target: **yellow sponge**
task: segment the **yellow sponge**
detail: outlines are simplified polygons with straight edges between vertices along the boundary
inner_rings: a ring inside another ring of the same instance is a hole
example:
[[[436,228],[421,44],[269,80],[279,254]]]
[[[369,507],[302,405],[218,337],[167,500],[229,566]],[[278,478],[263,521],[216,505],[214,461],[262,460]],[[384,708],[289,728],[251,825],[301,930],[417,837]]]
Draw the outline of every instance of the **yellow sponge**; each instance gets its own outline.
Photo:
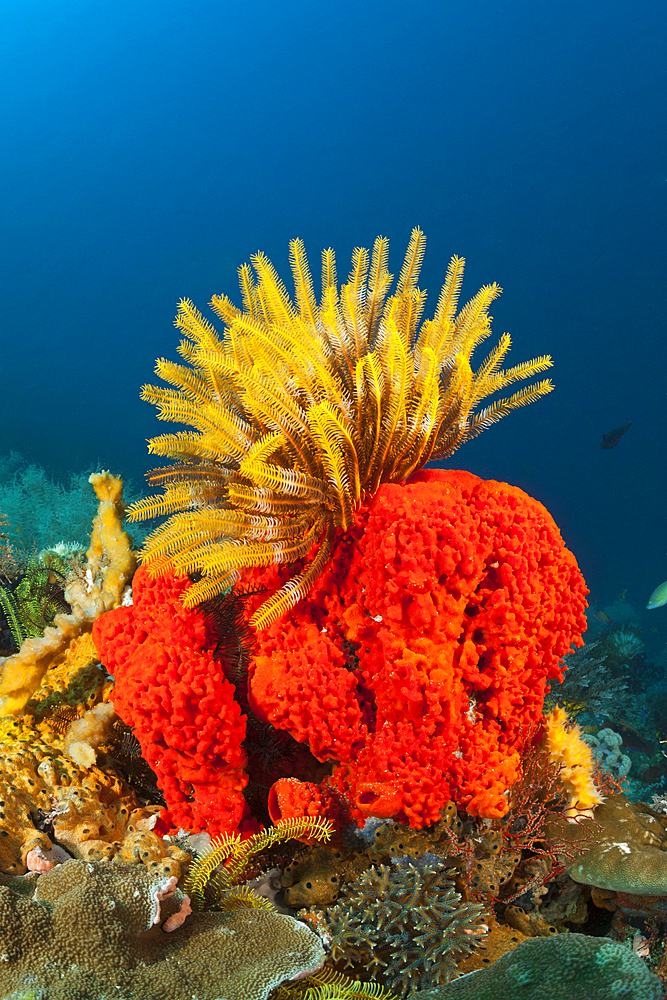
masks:
[[[578,724],[569,720],[565,710],[557,706],[545,716],[544,722],[545,726],[547,749],[551,764],[559,768],[558,780],[568,799],[568,811],[579,813],[592,810],[603,801],[593,777],[597,764],[590,747],[583,737],[582,731]]]

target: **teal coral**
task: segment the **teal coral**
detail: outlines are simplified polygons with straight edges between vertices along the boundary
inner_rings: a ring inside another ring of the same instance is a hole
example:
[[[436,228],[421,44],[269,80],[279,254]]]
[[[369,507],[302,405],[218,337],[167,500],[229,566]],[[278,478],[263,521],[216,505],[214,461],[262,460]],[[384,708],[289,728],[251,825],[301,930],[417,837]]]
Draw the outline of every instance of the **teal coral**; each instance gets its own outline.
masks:
[[[423,871],[410,864],[400,868],[383,866],[372,867],[347,887],[346,896],[327,912],[327,920],[331,937],[331,958],[334,963],[345,962],[345,967],[362,966],[400,997],[405,997],[417,986],[426,987],[450,980],[457,974],[456,962],[471,953],[486,929],[482,923],[483,909],[481,905],[461,902],[461,895],[454,889],[453,873],[441,864],[423,866]]]
[[[513,951],[502,956],[491,967],[463,977],[448,985],[415,994],[415,1000],[534,1000],[660,1000],[662,993],[660,981],[648,971],[642,960],[629,949],[606,938],[596,938],[574,933],[530,939],[521,943]]]

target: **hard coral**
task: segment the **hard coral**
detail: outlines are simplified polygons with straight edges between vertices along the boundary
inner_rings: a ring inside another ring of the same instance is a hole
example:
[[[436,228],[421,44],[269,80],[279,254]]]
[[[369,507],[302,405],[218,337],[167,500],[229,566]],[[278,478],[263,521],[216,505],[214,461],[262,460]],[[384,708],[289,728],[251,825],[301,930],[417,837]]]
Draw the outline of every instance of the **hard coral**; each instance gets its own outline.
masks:
[[[573,862],[571,852],[567,870],[572,880],[586,885],[638,895],[667,896],[667,832],[657,815],[646,804],[630,802],[622,793],[610,796],[596,808],[592,818],[582,818],[574,826],[561,817],[552,817],[546,828],[546,838],[556,843],[568,841],[579,855]]]
[[[643,961],[630,950],[607,939],[570,933],[531,939],[521,943],[510,953],[503,956],[489,968],[461,978],[450,984],[415,994],[415,1000],[497,1000],[510,996],[515,1000],[585,1000],[660,1000],[662,993],[660,981],[648,971]]]
[[[245,719],[234,697],[234,687],[225,677],[222,664],[211,651],[211,637],[203,614],[183,607],[182,599],[190,584],[187,578],[151,578],[145,568],[140,566],[133,579],[133,605],[122,607],[101,616],[94,624],[93,639],[102,661],[115,678],[114,707],[122,720],[132,726],[141,745],[142,754],[156,774],[168,808],[162,818],[168,827],[182,827],[193,832],[205,830],[212,834],[235,830],[245,823],[253,828],[242,792],[248,780],[244,770],[246,756],[241,745],[245,735]]]
[[[410,865],[398,870],[381,865],[366,872],[347,887],[339,903],[328,910],[326,920],[331,936],[331,957],[334,962],[345,962],[345,968],[361,965],[400,997],[404,997],[417,986],[428,986],[448,981],[456,975],[456,962],[475,948],[477,940],[485,934],[480,905],[461,902],[461,895],[455,891],[452,875],[443,865],[425,866],[423,872]]]
[[[519,778],[521,741],[541,715],[546,682],[562,676],[561,659],[585,628],[585,583],[546,508],[517,488],[462,472],[429,471],[418,473],[404,485],[386,484],[355,516],[354,528],[338,535],[329,564],[309,596],[280,621],[257,633],[255,654],[250,666],[250,705],[256,713],[301,742],[307,741],[317,759],[339,761],[330,785],[348,798],[358,818],[364,814],[396,818],[417,827],[434,823],[450,798],[473,814],[497,818],[507,811],[506,791]],[[274,591],[295,567],[248,571],[246,580]]]
[[[25,895],[30,886],[10,878],[0,888],[0,950],[5,960],[0,964],[0,995],[7,996],[32,988],[36,1000],[71,1000],[74,996],[103,1000],[159,1000],[196,995],[201,1000],[265,1000],[271,989],[287,979],[310,973],[321,966],[325,955],[318,939],[309,929],[286,915],[256,910],[191,915],[176,929],[187,911],[187,899],[164,874],[113,862],[97,864],[71,860],[38,877],[32,896]]]

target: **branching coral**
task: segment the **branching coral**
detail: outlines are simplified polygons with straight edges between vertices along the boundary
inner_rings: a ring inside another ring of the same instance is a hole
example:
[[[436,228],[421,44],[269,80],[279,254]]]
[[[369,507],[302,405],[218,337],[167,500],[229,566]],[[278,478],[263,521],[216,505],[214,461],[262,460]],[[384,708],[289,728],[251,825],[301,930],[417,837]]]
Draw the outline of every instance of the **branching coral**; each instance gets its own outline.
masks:
[[[323,251],[322,300],[317,304],[303,244],[299,239],[290,244],[296,304],[292,303],[271,262],[261,252],[252,258],[256,277],[247,265],[239,269],[244,310],[237,309],[226,296],[214,296],[210,306],[227,326],[223,340],[188,300],[181,301],[176,324],[186,336],[179,349],[188,366],[159,359],[156,372],[175,389],[144,386],[142,397],[158,406],[158,417],[195,428],[151,439],[150,452],[175,459],[177,464],[149,473],[150,483],[165,486],[165,493],[133,504],[129,516],[173,515],[147,539],[145,554],[153,572],[201,573],[201,578],[183,598],[189,607],[227,588],[240,568],[307,559],[254,613],[253,624],[260,627],[273,622],[308,593],[333,551],[338,529],[351,529],[363,498],[373,496],[382,483],[401,482],[431,459],[449,457],[459,446],[513,410],[538,398],[553,388],[546,379],[478,409],[483,399],[550,366],[550,358],[544,356],[502,371],[511,340],[505,333],[475,373],[470,366],[474,349],[490,335],[489,307],[501,290],[496,284],[485,286],[456,314],[465,261],[453,257],[433,318],[419,325],[427,296],[416,287],[425,246],[424,233],[414,229],[394,294],[388,296],[392,278],[387,269],[388,240],[378,237],[370,260],[367,249],[355,249],[349,281],[337,292],[334,251]]]
[[[443,865],[425,866],[422,872],[410,865],[398,870],[381,865],[366,872],[346,888],[346,896],[335,906],[328,910],[326,921],[331,938],[330,947],[332,962],[345,962],[345,969],[360,965],[399,996],[404,997],[416,987],[427,987],[448,981],[456,975],[456,961],[475,949],[476,941],[485,934],[482,906],[461,902],[461,895],[455,891],[451,873]]]

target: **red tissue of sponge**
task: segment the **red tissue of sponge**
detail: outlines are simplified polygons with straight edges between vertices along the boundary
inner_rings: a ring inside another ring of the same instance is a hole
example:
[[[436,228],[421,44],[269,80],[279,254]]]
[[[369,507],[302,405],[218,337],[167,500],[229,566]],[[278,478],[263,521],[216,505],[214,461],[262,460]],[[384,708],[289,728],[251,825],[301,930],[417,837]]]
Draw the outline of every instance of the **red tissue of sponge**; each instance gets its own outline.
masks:
[[[391,817],[418,827],[434,823],[450,798],[471,814],[500,818],[508,809],[506,792],[521,776],[521,745],[541,714],[547,681],[562,678],[561,659],[573,645],[581,645],[587,589],[575,560],[546,509],[519,489],[460,471],[421,471],[404,484],[385,484],[357,514],[354,528],[340,536],[328,566],[308,596],[283,618],[257,633],[255,655],[250,667],[250,706],[261,717],[307,744],[319,760],[339,762],[327,782],[331,790],[347,799],[357,820],[366,815]],[[295,568],[275,567],[245,572],[243,582],[274,589],[291,576]]]
[[[212,645],[206,621],[201,612],[184,608],[180,600],[189,584],[188,578],[152,577],[142,565],[133,578],[133,605],[120,607],[97,618],[92,635],[100,659],[115,679],[114,706],[121,719],[133,727],[145,758],[156,774],[168,808],[161,818],[166,827],[214,833],[259,827],[252,821],[242,793],[248,780],[245,772],[246,756],[241,744],[245,737],[245,717],[234,697],[234,687],[225,677],[221,664],[206,647]]]

